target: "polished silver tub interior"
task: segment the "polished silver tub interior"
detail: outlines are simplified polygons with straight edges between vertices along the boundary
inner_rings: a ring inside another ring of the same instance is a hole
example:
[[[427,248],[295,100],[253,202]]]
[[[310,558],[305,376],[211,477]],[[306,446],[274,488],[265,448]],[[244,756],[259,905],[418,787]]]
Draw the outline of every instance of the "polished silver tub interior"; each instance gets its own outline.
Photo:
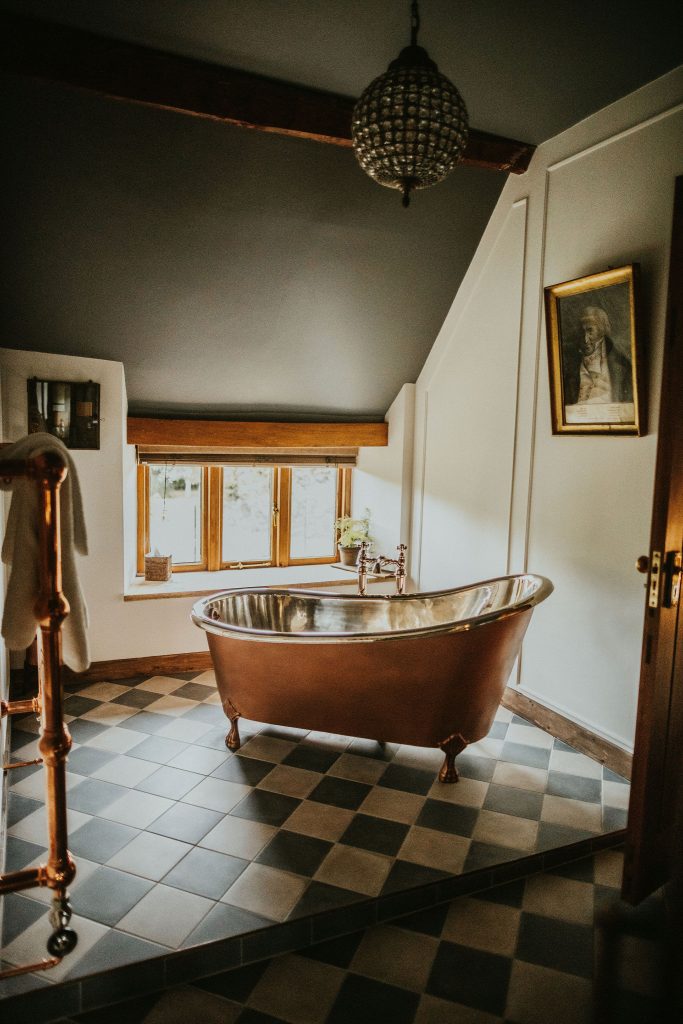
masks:
[[[206,631],[222,702],[232,725],[226,741],[233,751],[239,748],[238,718],[242,716],[270,723],[416,745],[439,745],[447,757],[439,777],[444,781],[457,781],[453,759],[465,746],[487,735],[535,606],[552,592],[552,584],[542,576],[524,574],[499,578],[452,590],[387,598],[263,588],[229,590],[200,601],[193,607],[192,620]]]

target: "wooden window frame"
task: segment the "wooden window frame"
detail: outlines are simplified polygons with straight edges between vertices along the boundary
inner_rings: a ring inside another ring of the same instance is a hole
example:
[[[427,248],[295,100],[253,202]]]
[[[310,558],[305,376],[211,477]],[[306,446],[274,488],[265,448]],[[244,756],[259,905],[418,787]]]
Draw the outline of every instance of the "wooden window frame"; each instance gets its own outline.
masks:
[[[199,460],[195,465],[202,466],[202,561],[197,563],[173,564],[173,572],[194,572],[294,566],[336,563],[340,558],[335,547],[330,556],[291,559],[290,544],[292,467],[273,466],[273,503],[271,529],[271,559],[260,561],[222,562],[223,495],[223,467],[219,465],[203,465]],[[144,575],[144,554],[149,551],[149,465],[139,464],[137,470],[137,574]],[[352,468],[347,466],[338,468],[335,517],[350,514]]]

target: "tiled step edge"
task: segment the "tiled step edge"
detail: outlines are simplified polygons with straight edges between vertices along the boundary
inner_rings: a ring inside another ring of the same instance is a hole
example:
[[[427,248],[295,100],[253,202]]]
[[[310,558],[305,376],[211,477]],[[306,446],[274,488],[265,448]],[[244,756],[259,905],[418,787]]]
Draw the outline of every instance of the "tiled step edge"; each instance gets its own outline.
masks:
[[[622,844],[627,831],[619,830],[461,875],[447,877],[411,889],[362,900],[264,928],[254,932],[172,952],[160,957],[57,984],[48,983],[37,989],[6,996],[0,1004],[13,1024],[42,1024],[124,1001],[131,998],[196,980],[277,955],[298,950],[445,902],[543,871]]]

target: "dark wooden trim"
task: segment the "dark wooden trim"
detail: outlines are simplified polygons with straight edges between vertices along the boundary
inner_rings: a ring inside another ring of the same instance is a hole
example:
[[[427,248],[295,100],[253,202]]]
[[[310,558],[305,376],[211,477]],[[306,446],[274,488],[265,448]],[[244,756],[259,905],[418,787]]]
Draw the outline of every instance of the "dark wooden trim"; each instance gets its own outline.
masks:
[[[76,673],[64,666],[62,672],[65,685],[71,689],[89,682],[107,680],[124,679],[139,675],[153,675],[196,671],[198,673],[212,668],[211,656],[207,650],[173,655],[162,655],[94,662],[84,673]]]
[[[5,13],[0,16],[0,51],[6,71],[95,92],[107,97],[229,123],[236,126],[298,137],[351,148],[351,117],[355,99],[188,58],[54,24]],[[463,163],[501,171],[524,173],[536,147],[471,129]]]
[[[127,440],[129,444],[209,448],[214,447],[241,447],[270,449],[277,448],[350,448],[373,446],[386,446],[388,442],[388,424],[384,422],[342,423],[311,423],[162,419],[129,417],[127,421]]]
[[[625,751],[580,725],[524,695],[511,687],[507,687],[502,702],[504,706],[516,714],[530,721],[539,728],[573,747],[578,751],[601,763],[614,772],[627,779],[631,778],[632,757]]]

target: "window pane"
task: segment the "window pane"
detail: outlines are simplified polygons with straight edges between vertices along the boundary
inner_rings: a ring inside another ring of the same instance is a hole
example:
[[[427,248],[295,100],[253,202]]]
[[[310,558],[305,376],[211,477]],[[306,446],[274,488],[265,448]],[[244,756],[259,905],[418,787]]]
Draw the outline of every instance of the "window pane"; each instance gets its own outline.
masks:
[[[292,559],[334,557],[334,522],[336,514],[336,497],[338,474],[337,468],[320,467],[292,469],[291,507],[291,531],[290,554]]]
[[[223,467],[223,507],[222,562],[271,561],[271,531],[273,500],[273,470],[269,468]]]
[[[174,564],[197,563],[202,562],[202,468],[198,466],[153,466],[149,466],[150,550],[166,555],[171,554]]]

